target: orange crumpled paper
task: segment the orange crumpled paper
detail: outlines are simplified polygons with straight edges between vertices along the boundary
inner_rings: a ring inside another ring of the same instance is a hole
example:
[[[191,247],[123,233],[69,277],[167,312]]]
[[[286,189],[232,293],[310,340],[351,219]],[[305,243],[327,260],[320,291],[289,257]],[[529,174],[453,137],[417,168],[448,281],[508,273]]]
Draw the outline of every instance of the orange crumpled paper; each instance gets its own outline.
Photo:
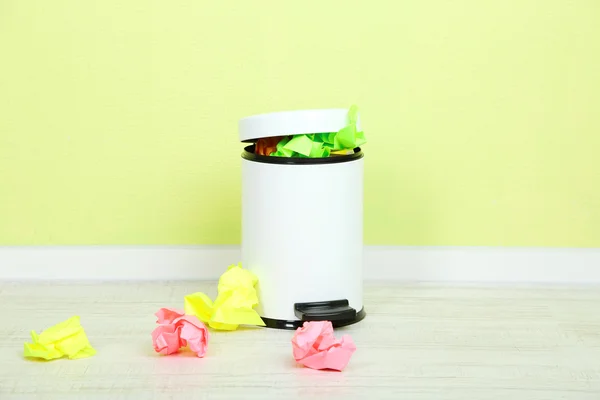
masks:
[[[176,353],[183,347],[188,346],[191,351],[195,353],[201,358],[205,356],[209,338],[209,334],[205,325],[195,316],[185,315],[184,312],[174,309],[166,308],[162,308],[154,314],[157,316],[159,326],[155,328],[152,334],[153,345],[156,352],[166,355]]]
[[[352,338],[348,335],[343,335],[339,340],[335,339],[333,332],[333,327],[330,321],[305,321],[303,326],[297,329],[292,339],[293,353],[295,360],[306,367],[314,369],[329,369],[341,371],[345,368],[356,348]]]
[[[268,156],[277,150],[277,145],[281,140],[284,136],[278,136],[276,137],[272,137],[260,138],[256,143],[255,150],[255,154]]]

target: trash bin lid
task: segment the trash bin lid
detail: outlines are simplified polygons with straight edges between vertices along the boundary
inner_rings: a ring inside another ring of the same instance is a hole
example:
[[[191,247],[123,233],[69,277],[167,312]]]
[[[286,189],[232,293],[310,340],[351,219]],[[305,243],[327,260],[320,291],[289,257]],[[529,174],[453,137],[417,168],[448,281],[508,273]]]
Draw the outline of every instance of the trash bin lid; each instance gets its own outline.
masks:
[[[336,132],[345,127],[349,122],[348,114],[349,109],[340,108],[338,109],[322,109],[304,110],[286,111],[255,115],[240,119],[238,124],[239,136],[241,142],[250,142],[255,141],[261,138],[279,136],[319,133]],[[360,122],[360,116],[358,115],[356,124],[357,130],[361,131]]]

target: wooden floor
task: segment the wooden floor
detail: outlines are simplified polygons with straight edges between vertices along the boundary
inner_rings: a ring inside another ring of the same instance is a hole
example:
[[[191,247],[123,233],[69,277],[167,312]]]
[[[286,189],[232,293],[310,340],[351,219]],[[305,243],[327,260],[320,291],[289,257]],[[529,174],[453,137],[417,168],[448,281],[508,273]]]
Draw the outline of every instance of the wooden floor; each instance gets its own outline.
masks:
[[[184,294],[206,290],[212,297],[216,290],[214,283],[184,283],[78,284],[20,284],[0,283],[0,399],[25,398],[49,399],[84,398],[263,399],[319,398],[394,399],[506,399],[600,399],[600,288],[534,288],[448,287],[425,285],[367,285],[365,296],[366,320],[335,332],[352,334],[357,350],[344,372],[315,371],[295,366],[290,342],[293,332],[267,329],[246,329],[233,332],[216,332],[212,334],[207,357],[203,359],[189,356],[160,356],[153,352],[150,334],[155,325],[154,312],[161,307],[182,307]],[[73,315],[79,315],[97,355],[89,359],[42,362],[29,361],[22,358],[23,343],[29,340],[29,330],[40,331]]]

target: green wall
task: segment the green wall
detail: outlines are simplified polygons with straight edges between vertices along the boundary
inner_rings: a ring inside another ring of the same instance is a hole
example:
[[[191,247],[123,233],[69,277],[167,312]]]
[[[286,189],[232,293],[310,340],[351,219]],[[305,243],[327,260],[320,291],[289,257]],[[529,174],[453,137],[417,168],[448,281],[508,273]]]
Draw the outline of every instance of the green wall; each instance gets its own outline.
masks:
[[[359,105],[367,138],[365,174],[365,243],[370,244],[600,247],[600,0],[540,0],[284,1],[0,0],[0,245],[108,244],[238,244],[240,237],[240,145],[237,138],[237,119],[247,115],[278,110]],[[327,198],[315,203],[315,218],[327,218]],[[286,224],[275,215],[272,223]]]

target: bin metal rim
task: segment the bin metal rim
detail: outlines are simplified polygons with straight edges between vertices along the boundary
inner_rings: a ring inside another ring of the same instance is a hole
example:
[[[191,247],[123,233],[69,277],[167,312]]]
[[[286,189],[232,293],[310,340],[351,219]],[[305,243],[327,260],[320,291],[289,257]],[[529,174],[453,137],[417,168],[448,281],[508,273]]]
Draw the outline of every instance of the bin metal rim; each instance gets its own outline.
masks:
[[[353,149],[354,153],[346,155],[339,155],[327,157],[313,158],[286,157],[259,155],[254,152],[255,144],[245,147],[242,153],[242,158],[249,161],[272,164],[293,165],[312,165],[331,164],[355,161],[364,157],[364,154],[360,147]]]

